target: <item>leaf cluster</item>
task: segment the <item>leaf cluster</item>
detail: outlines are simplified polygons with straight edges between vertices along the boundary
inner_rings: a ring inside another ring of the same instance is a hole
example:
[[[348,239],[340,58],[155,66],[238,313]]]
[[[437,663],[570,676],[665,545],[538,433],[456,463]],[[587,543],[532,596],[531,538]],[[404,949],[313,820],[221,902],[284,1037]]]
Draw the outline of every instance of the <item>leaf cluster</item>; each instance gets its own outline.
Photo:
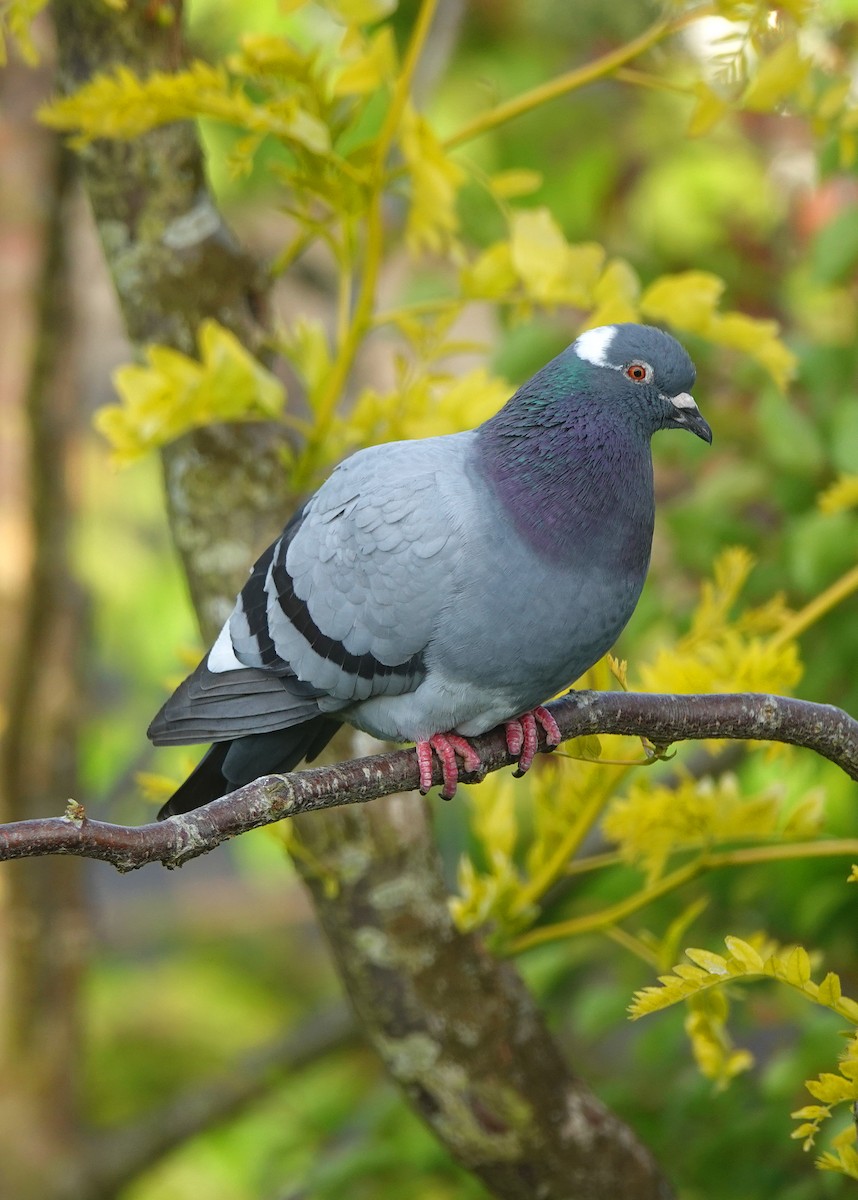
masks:
[[[271,268],[279,274],[315,247],[329,258],[339,299],[335,328],[300,318],[278,332],[271,347],[288,359],[302,380],[311,412],[309,424],[293,413],[290,424],[306,434],[292,467],[297,491],[310,487],[343,451],[377,438],[417,435],[430,425],[438,434],[461,428],[456,385],[437,364],[461,347],[448,333],[470,304],[491,302],[513,320],[526,321],[538,313],[571,309],[578,328],[624,320],[651,320],[749,355],[784,387],[796,365],[774,322],[722,309],[724,281],[701,270],[661,276],[644,288],[634,267],[594,242],[569,242],[548,207],[511,204],[542,185],[534,171],[504,171],[488,175],[456,148],[492,124],[492,114],[444,139],[410,99],[411,74],[427,29],[419,25],[402,62],[389,24],[382,22],[392,4],[290,3],[291,34],[244,36],[239,50],[217,65],[198,61],[178,72],[139,78],[123,67],[46,106],[41,119],[70,133],[79,148],[96,138],[132,138],[171,121],[206,118],[230,125],[240,134],[229,155],[233,174],[247,173],[264,142],[280,148],[267,165],[294,231]],[[201,397],[199,417],[188,416],[188,391],[179,387],[172,412],[169,390],[162,388],[164,360],[118,377],[124,417],[113,411],[102,427],[126,459],[170,440],[185,429],[210,419],[242,420],[270,411],[270,401],[255,402],[244,389],[231,405],[220,401],[212,412]],[[375,297],[383,253],[389,253],[391,233],[384,209],[392,197],[405,201],[401,235],[410,256],[448,264],[443,290],[436,298],[376,312]],[[393,330],[405,345],[395,391],[383,400],[369,389],[346,408],[351,371],[365,338],[382,326]],[[483,249],[470,246],[462,237],[458,202],[465,187],[479,187],[491,198],[506,229],[505,235]],[[469,407],[478,417],[500,404],[504,387],[485,373],[475,372],[468,382]],[[569,90],[590,81],[572,77]],[[500,105],[496,121],[510,119]]]
[[[692,965],[680,963],[670,973],[659,977],[659,987],[647,987],[636,994],[629,1010],[634,1020],[684,1000],[691,1010],[686,1025],[703,1072],[725,1084],[733,1074],[752,1065],[753,1058],[747,1051],[718,1052],[724,1044],[721,1032],[727,1012],[726,990],[738,980],[770,977],[796,990],[806,1000],[830,1010],[853,1027],[858,1026],[858,1001],[843,995],[840,976],[829,971],[819,983],[813,981],[811,958],[803,946],[781,948],[759,936],[747,941],[733,936],[725,938],[726,955],[692,947],[685,952]],[[852,1032],[836,1072],[829,1072],[805,1083],[808,1090],[818,1103],[801,1107],[791,1115],[801,1122],[791,1135],[803,1141],[805,1151],[811,1149],[820,1128],[837,1106],[858,1103],[858,1033]],[[858,1178],[855,1124],[851,1123],[833,1139],[832,1149],[821,1156],[819,1166]],[[720,997],[714,1006],[702,999],[713,995]]]

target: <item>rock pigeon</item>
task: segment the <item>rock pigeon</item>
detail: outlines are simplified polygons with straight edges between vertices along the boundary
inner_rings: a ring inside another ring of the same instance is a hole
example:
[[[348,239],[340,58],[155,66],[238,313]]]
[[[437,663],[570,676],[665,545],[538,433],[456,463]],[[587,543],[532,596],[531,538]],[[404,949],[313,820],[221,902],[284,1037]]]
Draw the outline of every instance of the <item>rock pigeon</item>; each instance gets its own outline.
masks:
[[[712,433],[690,394],[696,370],[681,344],[660,329],[631,323],[591,328],[519,389],[497,414],[472,431],[361,449],[336,468],[253,567],[235,607],[208,654],[155,716],[148,733],[155,744],[215,743],[158,815],[162,818],[192,810],[264,774],[286,772],[319,754],[343,721],[384,740],[416,742],[421,792],[431,787],[433,751],[441,761],[445,798],[456,792],[459,757],[468,771],[481,767],[468,738],[505,723],[508,745],[523,773],[534,759],[540,725],[550,746],[561,740],[544,702],[576,680],[611,648],[636,606],[648,568],[655,517],[650,435],[663,428],[687,429],[711,444]]]

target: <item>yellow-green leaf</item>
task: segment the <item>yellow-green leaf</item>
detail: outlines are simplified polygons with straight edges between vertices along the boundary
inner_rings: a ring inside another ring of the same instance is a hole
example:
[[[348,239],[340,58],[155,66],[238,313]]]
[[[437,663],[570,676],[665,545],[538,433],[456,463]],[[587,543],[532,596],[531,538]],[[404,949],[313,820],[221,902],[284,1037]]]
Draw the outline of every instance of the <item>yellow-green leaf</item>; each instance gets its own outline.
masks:
[[[832,1007],[841,999],[842,993],[840,978],[832,972],[828,972],[819,986],[818,997],[819,1003],[827,1006]]]
[[[391,80],[395,72],[397,59],[395,43],[391,26],[385,25],[366,41],[359,52],[352,57],[345,58],[345,64],[335,75],[332,89],[334,96],[365,95],[376,90]]]
[[[529,293],[538,301],[547,299],[558,283],[562,283],[563,264],[567,247],[567,242],[555,220],[546,208],[539,208],[514,214],[511,224],[510,255],[513,267]]]
[[[697,948],[688,948],[684,951],[689,959],[708,973],[715,975],[729,975],[729,968],[726,959],[722,956],[706,950]]]
[[[586,327],[597,327],[603,325],[637,321],[639,314],[640,281],[637,273],[624,259],[613,259],[607,264],[593,288],[592,299],[596,306],[586,320]]]
[[[7,52],[6,41],[9,36],[16,44],[21,57],[28,66],[36,66],[39,61],[39,53],[31,33],[31,27],[36,17],[46,6],[48,0],[6,0],[0,7],[0,66],[6,65]]]
[[[815,107],[815,115],[824,121],[830,121],[840,114],[849,99],[853,84],[851,77],[847,76],[834,82],[821,93]]]
[[[713,274],[701,271],[688,271],[678,274],[661,276],[646,289],[640,301],[642,312],[650,318],[685,329],[704,331],[719,303],[725,287],[723,280]]]
[[[76,133],[74,145],[85,145],[98,137],[129,139],[166,123],[202,116],[237,125],[249,132],[269,134],[285,142],[295,141],[321,156],[330,150],[330,135],[326,125],[316,116],[303,108],[298,97],[291,95],[266,103],[254,103],[222,67],[196,62],[182,72],[154,72],[144,80],[122,65],[113,72],[98,75],[71,96],[56,100],[40,109],[39,116],[46,125]]]
[[[115,461],[124,465],[194,428],[220,421],[274,419],[280,415],[285,397],[283,385],[244,348],[233,334],[213,320],[203,322],[198,332],[199,361],[167,347],[152,345],[145,350],[146,364],[121,366],[114,374],[114,382],[122,404],[106,406],[96,414],[95,425],[112,443]]]
[[[747,972],[763,972],[763,959],[755,948],[747,942],[737,937],[727,936],[725,940],[725,944],[731,955]]]
[[[593,304],[593,292],[603,266],[605,254],[603,248],[595,243],[569,244],[548,208],[540,207],[515,213],[511,221],[510,251],[512,264],[529,298],[542,305],[566,304],[588,309]]]
[[[331,354],[327,335],[323,323],[319,320],[307,318],[300,318],[279,335],[281,348],[301,377],[307,389],[310,405],[314,404],[331,369]]]
[[[810,62],[803,57],[795,38],[788,38],[772,53],[762,60],[748,84],[742,97],[742,105],[746,110],[762,112],[770,111],[796,92],[808,75],[811,67]]]
[[[377,22],[391,15],[397,9],[397,0],[324,0],[325,6],[340,19],[345,23],[365,25]]]
[[[790,983],[796,986],[803,987],[811,979],[811,966],[809,956],[804,948],[796,945],[782,961],[783,965],[783,977]]]
[[[713,342],[743,351],[762,365],[781,388],[785,388],[795,373],[798,359],[779,338],[779,327],[777,321],[754,318],[738,312],[714,314],[707,328],[700,331]]]
[[[791,1139],[808,1138],[808,1135],[815,1135],[818,1131],[818,1125],[815,1123],[805,1123],[790,1132]],[[810,1145],[813,1145],[811,1140]]]
[[[814,1098],[825,1104],[835,1104],[855,1099],[855,1086],[841,1075],[832,1073],[822,1073],[817,1079],[805,1081],[805,1086]]]
[[[688,134],[692,137],[698,137],[708,133],[717,125],[730,110],[726,101],[714,91],[704,81],[699,81],[694,88],[697,101],[688,125]]]
[[[174,793],[180,781],[175,778],[157,773],[140,771],[135,773],[134,780],[148,802],[161,804]]]
[[[735,312],[720,313],[718,308],[724,289],[724,281],[709,272],[689,271],[678,274],[663,276],[653,282],[641,298],[640,307],[644,315],[660,322],[666,322],[681,330],[697,333],[716,343],[744,351],[766,368],[780,387],[784,387],[795,370],[796,358],[779,339],[779,328],[776,322],[754,318]]]
[[[532,194],[542,186],[543,180],[542,174],[537,171],[520,168],[499,172],[491,176],[489,180],[489,186],[493,194],[500,199],[510,199]]]
[[[475,261],[462,268],[460,284],[463,296],[476,299],[500,299],[511,294],[517,285],[517,276],[512,262],[510,242],[502,241],[493,244],[481,253]]]
[[[306,54],[286,38],[264,33],[250,33],[242,36],[240,42],[240,52],[227,60],[230,69],[240,74],[255,75],[266,75],[270,73],[290,75],[294,76],[306,70],[308,60]]]
[[[825,513],[832,514],[852,508],[858,508],[858,474],[841,474],[837,481],[829,486],[819,497],[818,501],[819,507]]]
[[[465,172],[444,149],[428,123],[409,104],[403,114],[400,141],[403,154],[411,179],[410,202],[406,228],[406,240],[413,254],[423,251],[440,252],[450,249],[458,228],[456,201],[459,190],[466,178]]]
[[[564,753],[572,757],[581,759],[585,761],[593,761],[601,758],[602,746],[600,738],[596,735],[584,735],[569,740],[563,744]]]
[[[704,848],[747,838],[766,838],[778,835],[781,830],[783,791],[769,784],[764,791],[745,795],[736,776],[726,773],[717,780],[685,778],[674,787],[658,783],[647,774],[636,779],[625,794],[612,798],[603,821],[604,834],[617,844],[623,859],[644,864],[650,883],[661,877],[669,856],[679,851]]]
[[[826,1105],[807,1105],[789,1114],[794,1119],[806,1120],[824,1118],[829,1115],[831,1109]]]

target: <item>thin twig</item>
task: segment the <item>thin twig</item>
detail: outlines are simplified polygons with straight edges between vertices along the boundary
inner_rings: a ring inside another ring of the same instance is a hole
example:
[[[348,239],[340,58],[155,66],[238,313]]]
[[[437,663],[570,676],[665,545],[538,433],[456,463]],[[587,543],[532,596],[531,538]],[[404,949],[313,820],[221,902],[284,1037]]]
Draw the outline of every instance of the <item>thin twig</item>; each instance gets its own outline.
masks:
[[[128,827],[90,820],[80,805],[71,805],[66,816],[0,825],[0,860],[56,854],[72,854],[103,860],[126,872],[156,861],[172,869],[244,832],[301,813],[367,801],[396,792],[416,789],[418,782],[416,759],[411,749],[391,753],[286,775],[264,777],[194,812],[159,823]],[[858,781],[858,722],[837,707],[766,694],[666,695],[602,692],[574,692],[550,706],[564,738],[601,733],[645,736],[658,746],[701,737],[785,742],[812,749]],[[487,773],[512,763],[502,730],[496,729],[473,740]],[[462,773],[463,782],[478,782],[481,775]],[[441,782],[436,763],[435,782]]]
[[[660,19],[637,37],[600,57],[567,72],[497,105],[469,120],[443,142],[444,148],[448,150],[544,105],[548,102],[610,75],[660,42],[681,31],[693,22],[712,14],[712,7],[706,5],[681,14],[673,20]]]

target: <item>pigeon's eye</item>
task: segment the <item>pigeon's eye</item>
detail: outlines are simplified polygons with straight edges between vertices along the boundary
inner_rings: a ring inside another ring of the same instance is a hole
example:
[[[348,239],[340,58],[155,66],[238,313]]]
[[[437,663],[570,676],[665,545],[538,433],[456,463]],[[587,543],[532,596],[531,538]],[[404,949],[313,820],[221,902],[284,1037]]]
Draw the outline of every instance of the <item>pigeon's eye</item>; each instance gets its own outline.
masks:
[[[633,363],[625,369],[626,376],[635,382],[644,382],[649,378],[650,372],[649,368],[645,365],[641,363]]]

